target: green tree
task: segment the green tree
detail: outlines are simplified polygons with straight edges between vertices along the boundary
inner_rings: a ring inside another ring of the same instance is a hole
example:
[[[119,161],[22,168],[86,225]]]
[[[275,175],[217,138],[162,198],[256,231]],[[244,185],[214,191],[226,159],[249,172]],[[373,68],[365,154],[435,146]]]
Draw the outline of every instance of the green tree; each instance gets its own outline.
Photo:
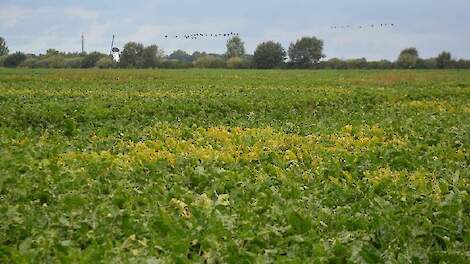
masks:
[[[207,55],[207,53],[205,52],[195,51],[194,53],[193,51],[192,57],[192,61],[195,61],[200,57]]]
[[[163,55],[163,51],[159,49],[160,48],[156,45],[152,45],[144,48],[142,54],[143,58],[142,59],[142,65],[137,65],[137,67],[149,68],[153,68],[157,66],[157,64]]]
[[[424,59],[419,58],[416,63],[416,68],[419,69],[433,69],[437,68],[437,63],[436,58],[432,58]]]
[[[83,63],[84,58],[79,56],[75,56],[77,57],[73,57],[67,58],[64,62],[64,64],[66,68],[81,68]]]
[[[413,48],[408,48],[403,50],[400,54],[397,61],[397,65],[401,68],[416,68],[416,65],[419,58],[419,54],[417,50],[418,49],[411,47]]]
[[[195,61],[194,62],[194,66],[200,68],[223,68],[225,65],[224,60],[221,58],[214,55],[205,55],[198,57],[199,58]]]
[[[7,46],[6,42],[4,38],[0,37],[0,56],[5,56],[9,54],[9,50]]]
[[[323,45],[324,45],[323,41],[314,37],[304,37],[301,39],[296,41],[296,43],[291,43],[288,51],[289,57],[294,66],[304,68],[310,67],[319,62],[321,58],[326,57],[323,53]]]
[[[408,48],[407,48],[401,51],[400,56],[402,55],[406,55],[407,54],[413,56],[417,58],[419,57],[419,54],[416,48],[412,47]]]
[[[97,62],[103,57],[107,55],[102,54],[98,52],[91,52],[85,56],[82,62],[82,68],[91,68],[95,67]]]
[[[245,50],[244,43],[241,39],[240,37],[236,36],[229,39],[226,44],[227,50],[226,54],[225,54],[228,59],[235,57],[242,57],[244,54],[245,56]]]
[[[54,56],[59,55],[60,52],[58,50],[51,48],[52,49],[48,49],[46,52],[46,56]]]
[[[3,67],[4,65],[4,61],[5,61],[7,56],[0,56],[0,67]]]
[[[192,56],[186,52],[182,50],[177,50],[168,56],[168,59],[173,60],[175,60],[185,62],[191,62],[192,60]]]
[[[125,45],[121,53],[119,65],[124,68],[141,67],[143,64],[143,59],[144,47],[142,44],[134,42],[130,42],[126,44]]]
[[[417,60],[418,62],[417,58],[409,54],[403,54],[398,58],[397,63],[398,67],[406,69],[409,69],[416,68]]]
[[[38,67],[45,68],[64,68],[65,66],[65,60],[63,56],[58,55],[55,55],[51,56],[42,56],[40,60],[38,60],[37,65]]]
[[[327,61],[327,68],[334,69],[346,69],[347,67],[347,63],[345,61],[338,58],[333,58]]]
[[[284,62],[286,57],[286,52],[280,43],[276,43],[272,41],[270,41],[259,44],[254,53],[253,59],[253,63],[256,68],[265,69],[269,69],[281,66]]]
[[[114,68],[115,64],[115,63],[112,58],[112,57],[109,56],[105,56],[101,58],[96,62],[96,67],[101,68],[99,69]]]
[[[229,59],[228,59],[226,63],[227,68],[234,69],[239,69],[248,67],[246,62],[243,58],[237,57],[233,57]]]
[[[367,64],[368,64],[366,59],[364,58],[359,58],[357,59],[352,59],[346,60],[347,68],[350,69],[363,69],[367,68]]]
[[[466,69],[470,69],[470,60],[467,60],[461,59],[455,62],[455,67],[457,68]]]
[[[24,54],[20,52],[16,52],[7,56],[3,63],[5,67],[10,67],[14,68],[19,66],[21,63],[27,59],[27,56]]]
[[[380,60],[378,61],[372,61],[367,63],[367,67],[370,69],[389,69],[393,67],[393,63],[387,60]]]
[[[28,57],[27,59],[22,62],[19,66],[20,67],[30,68],[34,68],[39,66],[38,63],[38,58],[34,57]]]
[[[452,64],[452,58],[451,53],[447,52],[441,52],[436,59],[436,62],[437,66],[439,69],[450,68],[450,67]]]

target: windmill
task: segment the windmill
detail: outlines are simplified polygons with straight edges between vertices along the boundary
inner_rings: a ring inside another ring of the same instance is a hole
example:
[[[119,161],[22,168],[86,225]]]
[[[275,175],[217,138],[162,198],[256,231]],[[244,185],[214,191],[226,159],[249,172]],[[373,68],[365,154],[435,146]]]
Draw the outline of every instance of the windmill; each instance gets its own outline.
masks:
[[[119,50],[120,52],[119,48],[115,47],[114,48],[114,43],[115,35],[113,35],[112,38],[110,53],[110,56],[112,56],[114,61],[119,62],[120,57],[119,54]]]

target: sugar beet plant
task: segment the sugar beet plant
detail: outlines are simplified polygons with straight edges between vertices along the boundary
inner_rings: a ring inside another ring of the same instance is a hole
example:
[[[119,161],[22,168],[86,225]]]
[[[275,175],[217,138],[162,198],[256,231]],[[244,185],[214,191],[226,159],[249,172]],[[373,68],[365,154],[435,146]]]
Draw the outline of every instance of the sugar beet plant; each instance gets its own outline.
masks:
[[[187,263],[468,263],[470,259],[470,171],[469,167],[470,123],[470,75],[468,71],[250,71],[196,70],[180,71],[86,70],[10,70],[0,69],[0,263],[74,262],[95,263]]]

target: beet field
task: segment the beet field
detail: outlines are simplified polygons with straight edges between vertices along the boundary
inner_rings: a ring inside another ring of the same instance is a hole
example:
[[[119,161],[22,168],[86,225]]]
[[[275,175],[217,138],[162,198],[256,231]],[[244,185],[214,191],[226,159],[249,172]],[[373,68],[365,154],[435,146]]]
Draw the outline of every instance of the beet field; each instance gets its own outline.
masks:
[[[470,71],[458,70],[436,71],[321,71],[191,70],[68,70],[0,69],[0,263],[470,263]]]

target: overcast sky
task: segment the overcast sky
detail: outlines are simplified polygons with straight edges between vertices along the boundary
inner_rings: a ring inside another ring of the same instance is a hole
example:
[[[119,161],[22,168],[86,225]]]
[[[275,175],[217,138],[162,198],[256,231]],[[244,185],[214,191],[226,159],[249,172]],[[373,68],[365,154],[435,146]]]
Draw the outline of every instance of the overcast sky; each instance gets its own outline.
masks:
[[[135,41],[147,44],[158,44],[168,54],[177,49],[183,49],[189,52],[197,50],[224,53],[226,38],[203,40],[164,39],[165,34],[175,35],[195,32],[208,33],[240,32],[248,52],[252,53],[258,43],[272,39],[281,43],[287,48],[290,42],[304,36],[317,36],[325,41],[325,54],[329,57],[349,58],[362,57],[369,59],[395,59],[401,49],[412,46],[417,47],[422,57],[431,57],[444,50],[449,51],[457,58],[470,58],[470,0],[283,0],[230,0],[134,0],[130,1],[88,0],[75,1],[69,0],[0,0],[0,36],[5,38],[11,51],[22,51],[30,53],[44,53],[47,48],[55,48],[62,51],[81,51],[80,34],[85,33],[85,50],[108,52],[112,35],[116,34],[116,46],[121,47],[128,41]],[[396,27],[358,29],[359,25],[394,23]],[[334,25],[352,25],[355,29],[329,29]]]

